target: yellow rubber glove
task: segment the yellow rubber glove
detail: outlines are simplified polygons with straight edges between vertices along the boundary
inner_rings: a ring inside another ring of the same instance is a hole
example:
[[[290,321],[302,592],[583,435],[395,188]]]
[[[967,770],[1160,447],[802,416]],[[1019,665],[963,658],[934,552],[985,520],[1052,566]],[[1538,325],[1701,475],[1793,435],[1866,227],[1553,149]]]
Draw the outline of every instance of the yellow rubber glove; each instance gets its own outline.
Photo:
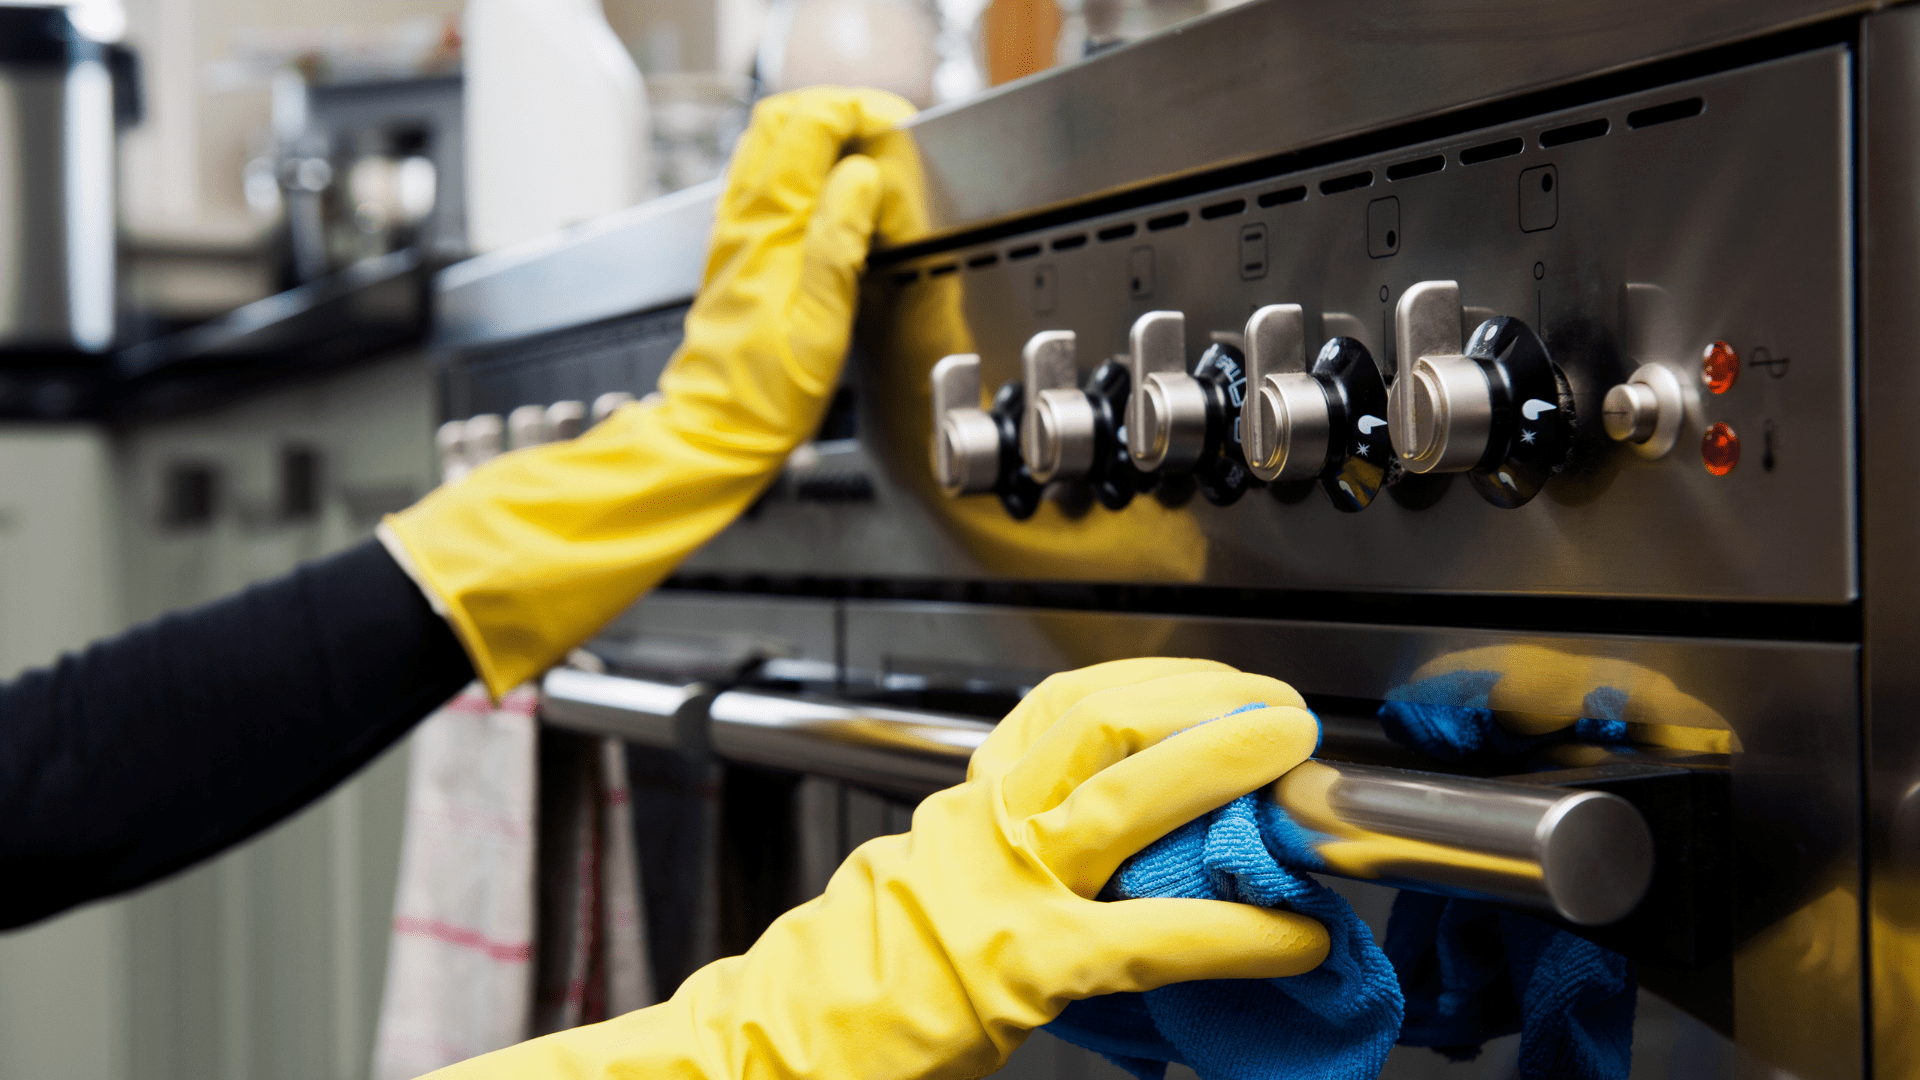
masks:
[[[682,559],[736,518],[778,473],[791,451],[816,429],[846,353],[860,272],[877,222],[903,215],[888,208],[888,176],[911,173],[846,149],[871,138],[884,154],[906,154],[904,140],[877,138],[913,113],[910,105],[886,92],[821,88],[782,95],[760,102],[733,159],[716,217],[703,286],[686,319],[686,339],[660,378],[658,400],[625,407],[578,439],[524,449],[497,458],[383,523],[383,538],[418,582],[438,599],[485,685],[496,697],[556,662],[667,575]]]
[[[1319,727],[1286,684],[1204,661],[1151,659],[1116,662],[1049,678],[1024,700],[975,754],[969,782],[928,797],[916,811],[911,832],[862,844],[836,872],[823,895],[781,916],[745,954],[698,970],[667,1003],[488,1054],[433,1074],[439,1080],[609,1080],[632,1077],[732,1080],[808,1077],[869,1080],[979,1077],[999,1067],[1032,1029],[1053,1020],[1071,1000],[1201,979],[1282,977],[1311,970],[1327,955],[1327,936],[1319,923],[1298,914],[1200,899],[1093,900],[1123,860],[1174,828],[1269,782],[1308,757]],[[1226,716],[1252,701],[1273,707]]]
[[[1538,736],[1570,727],[1586,712],[1588,694],[1604,689],[1624,698],[1621,715],[1633,743],[1704,753],[1730,753],[1738,744],[1727,720],[1707,704],[1681,690],[1667,675],[1630,660],[1613,657],[1580,655],[1529,643],[1475,647],[1451,652],[1425,662],[1408,678],[1409,685],[1461,671],[1485,671],[1501,673],[1489,692],[1488,706],[1504,729],[1523,736]]]

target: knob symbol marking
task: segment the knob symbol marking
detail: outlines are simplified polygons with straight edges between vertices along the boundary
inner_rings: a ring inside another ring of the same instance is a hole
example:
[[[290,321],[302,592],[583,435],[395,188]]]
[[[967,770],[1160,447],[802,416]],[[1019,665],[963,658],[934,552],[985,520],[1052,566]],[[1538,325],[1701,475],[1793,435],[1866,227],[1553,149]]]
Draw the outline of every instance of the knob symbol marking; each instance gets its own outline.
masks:
[[[1521,410],[1523,417],[1529,421],[1537,421],[1543,413],[1556,410],[1556,405],[1537,398],[1531,398],[1524,403]]]
[[[1358,431],[1363,435],[1369,435],[1377,428],[1386,426],[1387,421],[1371,415],[1362,415],[1357,422]]]

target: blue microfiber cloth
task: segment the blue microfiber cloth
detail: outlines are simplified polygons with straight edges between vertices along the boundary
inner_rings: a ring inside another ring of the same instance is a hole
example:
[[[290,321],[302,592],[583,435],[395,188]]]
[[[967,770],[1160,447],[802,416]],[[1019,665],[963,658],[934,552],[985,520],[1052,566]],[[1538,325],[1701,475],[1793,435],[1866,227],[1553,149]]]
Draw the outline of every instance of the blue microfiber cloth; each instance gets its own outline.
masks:
[[[1473,1059],[1486,1039],[1518,1031],[1520,1035],[1519,1075],[1527,1080],[1576,1077],[1585,1080],[1625,1080],[1630,1070],[1636,980],[1625,957],[1520,913],[1491,904],[1404,891],[1396,899],[1387,932],[1386,950],[1399,974],[1406,1001],[1406,1016],[1398,1041],[1404,1045],[1429,1047],[1456,1061]]]
[[[1126,862],[1102,894],[1104,898],[1173,897],[1221,899],[1288,909],[1314,918],[1326,927],[1330,941],[1329,959],[1313,971],[1287,978],[1264,980],[1217,980],[1177,984],[1140,994],[1119,994],[1075,1002],[1045,1030],[1101,1054],[1143,1080],[1161,1080],[1168,1062],[1185,1063],[1206,1080],[1370,1080],[1377,1076],[1400,1028],[1404,1004],[1394,970],[1368,929],[1342,897],[1299,871],[1320,868],[1308,834],[1275,805],[1250,794],[1176,830]]]
[[[1395,903],[1384,954],[1348,903],[1304,873],[1324,869],[1309,843],[1314,837],[1271,803],[1250,795],[1176,830],[1126,862],[1102,894],[1104,898],[1171,896],[1232,900],[1297,911],[1323,922],[1330,936],[1330,957],[1315,971],[1284,979],[1181,983],[1142,994],[1117,994],[1073,1003],[1045,1030],[1104,1055],[1142,1080],[1162,1080],[1167,1062],[1185,1063],[1206,1080],[1373,1080],[1394,1042],[1437,1048],[1455,1061],[1473,1057],[1486,1039],[1520,1031],[1523,1080],[1627,1080],[1636,985],[1628,961],[1577,936],[1494,905],[1403,891]],[[1486,700],[1499,672],[1458,672],[1410,686],[1380,711],[1383,725],[1396,740],[1444,761],[1514,758],[1559,735],[1523,740],[1496,725]],[[1624,742],[1624,694],[1603,689],[1589,696],[1575,738]]]
[[[1327,961],[1310,973],[1272,980],[1217,980],[1177,984],[1139,994],[1116,994],[1073,1003],[1045,1030],[1101,1054],[1143,1080],[1160,1080],[1169,1061],[1186,1064],[1207,1080],[1371,1080],[1378,1074],[1402,1024],[1402,995],[1393,968],[1367,928],[1342,897],[1290,867],[1317,863],[1301,839],[1301,829],[1274,805],[1248,795],[1173,832],[1124,864],[1103,895],[1111,898],[1174,897],[1223,899],[1291,910],[1315,918],[1327,928],[1331,945]]]
[[[1396,900],[1387,930],[1386,950],[1399,975],[1407,1006],[1401,1044],[1434,1048],[1453,1060],[1470,1060],[1488,1038],[1520,1032],[1520,1067],[1522,1080],[1626,1080],[1629,1074],[1636,982],[1629,961],[1614,952],[1523,914],[1488,903],[1403,891]],[[1570,737],[1593,742],[1626,742],[1625,693],[1610,687],[1590,692],[1581,705],[1586,716],[1566,732],[1534,737],[1513,736],[1498,725],[1488,705],[1499,671],[1460,671],[1424,680],[1398,691],[1379,711],[1384,730],[1398,742],[1436,759],[1450,762],[1513,763],[1542,744]]]

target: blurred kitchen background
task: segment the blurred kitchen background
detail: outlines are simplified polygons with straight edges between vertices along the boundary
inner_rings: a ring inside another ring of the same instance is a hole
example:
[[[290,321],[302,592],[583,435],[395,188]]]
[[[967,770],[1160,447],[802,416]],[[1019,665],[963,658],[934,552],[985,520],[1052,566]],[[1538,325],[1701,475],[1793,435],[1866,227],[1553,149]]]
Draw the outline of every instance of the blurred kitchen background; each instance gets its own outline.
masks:
[[[927,107],[955,101],[1204,13],[1216,0],[450,0],[86,0],[65,6],[0,4],[0,676],[13,673],[129,624],[221,594],[354,542],[437,482],[432,433],[440,412],[426,339],[430,275],[453,263],[599,226],[632,205],[718,178],[753,100],[773,91],[823,82],[886,86]],[[0,1078],[203,1080],[366,1077],[385,970],[407,776],[404,744],[328,798],[242,848],[146,890],[0,937]]]

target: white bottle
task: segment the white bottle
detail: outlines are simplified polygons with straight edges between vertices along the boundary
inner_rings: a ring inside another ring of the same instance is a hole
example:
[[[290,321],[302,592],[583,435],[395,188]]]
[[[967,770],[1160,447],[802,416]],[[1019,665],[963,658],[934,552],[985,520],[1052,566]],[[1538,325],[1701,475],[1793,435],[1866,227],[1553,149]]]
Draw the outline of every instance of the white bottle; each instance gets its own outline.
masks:
[[[637,203],[653,194],[648,107],[642,74],[608,24],[599,0],[468,0],[464,17],[466,181],[469,246],[477,253],[498,249]]]

